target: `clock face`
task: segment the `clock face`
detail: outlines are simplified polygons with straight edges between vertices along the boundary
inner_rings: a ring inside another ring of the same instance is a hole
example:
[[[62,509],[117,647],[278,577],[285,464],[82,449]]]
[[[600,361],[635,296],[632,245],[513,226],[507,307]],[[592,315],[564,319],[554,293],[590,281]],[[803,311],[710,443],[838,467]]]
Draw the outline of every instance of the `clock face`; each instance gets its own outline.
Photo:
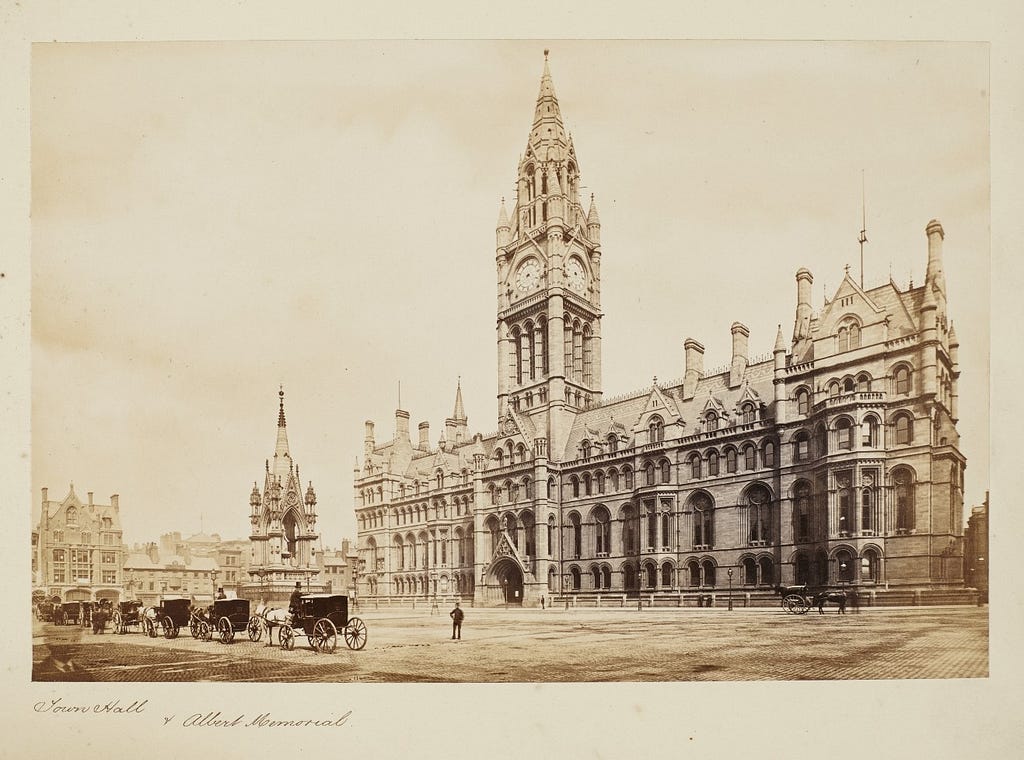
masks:
[[[535,259],[530,259],[521,266],[516,275],[516,285],[519,291],[523,292],[527,292],[536,288],[539,284],[541,271],[538,263]]]
[[[567,280],[570,288],[578,292],[583,292],[585,288],[586,280],[584,271],[582,266],[578,260],[573,257],[569,262],[566,268]]]

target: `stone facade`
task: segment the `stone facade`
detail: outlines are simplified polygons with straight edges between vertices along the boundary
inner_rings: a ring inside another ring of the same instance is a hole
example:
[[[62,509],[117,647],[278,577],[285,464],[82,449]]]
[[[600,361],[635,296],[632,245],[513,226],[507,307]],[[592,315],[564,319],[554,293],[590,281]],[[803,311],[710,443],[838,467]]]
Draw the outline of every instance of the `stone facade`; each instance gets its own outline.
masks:
[[[510,214],[502,201],[496,231],[498,432],[469,436],[460,387],[440,441],[431,447],[428,422],[420,423],[418,442],[411,441],[408,411],[396,410],[394,440],[377,444],[374,423],[366,422],[363,461],[353,471],[362,595],[395,601],[449,595],[470,597],[478,604],[539,604],[541,596],[677,597],[731,588],[767,592],[776,584],[806,583],[917,590],[962,587],[963,457],[958,448],[957,418],[958,342],[947,312],[940,222],[925,226],[928,262],[924,284],[903,289],[891,281],[866,289],[847,273],[832,298],[816,311],[811,306],[812,272],[798,270],[793,335],[787,342],[779,326],[771,355],[749,357],[747,325],[731,325],[732,359],[727,367],[705,370],[703,345],[690,337],[683,344],[683,377],[615,398],[603,394],[601,366],[601,225],[593,195],[586,212],[579,196],[579,165],[571,137],[565,132],[546,57],[534,120],[518,170],[516,202]]]

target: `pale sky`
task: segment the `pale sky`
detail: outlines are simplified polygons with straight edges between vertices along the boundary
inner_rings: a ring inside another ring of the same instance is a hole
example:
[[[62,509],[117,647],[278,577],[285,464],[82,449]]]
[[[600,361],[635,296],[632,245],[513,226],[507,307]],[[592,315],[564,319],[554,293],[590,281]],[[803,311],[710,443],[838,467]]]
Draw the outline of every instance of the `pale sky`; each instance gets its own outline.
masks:
[[[771,351],[777,325],[792,333],[798,267],[813,271],[815,308],[838,287],[846,263],[858,272],[862,170],[866,187],[865,284],[924,282],[927,221],[943,223],[949,311],[961,343],[960,432],[967,462],[965,514],[989,486],[989,80],[987,46],[963,43],[604,42],[515,42],[152,43],[35,45],[32,61],[32,476],[34,521],[44,485],[59,500],[70,484],[106,504],[118,492],[126,541],[155,540],[163,532],[219,532],[224,539],[248,536],[248,494],[274,448],[278,384],[284,384],[291,453],[319,494],[319,527],[326,547],[354,534],[351,466],[362,449],[364,419],[376,421],[378,442],[391,438],[399,384],[412,429],[427,419],[436,445],[460,375],[470,430],[488,433],[496,428],[494,228],[502,195],[512,207],[516,166],[531,124],[546,46],[566,126],[574,135],[585,193],[594,193],[602,219],[603,387],[609,397],[682,376],[684,338],[701,340],[709,369],[729,362],[731,322],[748,325],[752,356]]]

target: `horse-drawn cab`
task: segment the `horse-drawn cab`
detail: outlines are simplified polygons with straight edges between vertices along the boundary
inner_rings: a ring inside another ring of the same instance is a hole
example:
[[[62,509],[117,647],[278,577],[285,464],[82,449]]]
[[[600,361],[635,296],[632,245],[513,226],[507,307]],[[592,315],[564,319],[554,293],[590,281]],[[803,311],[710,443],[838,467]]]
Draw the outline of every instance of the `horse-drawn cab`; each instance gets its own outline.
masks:
[[[123,634],[127,633],[129,627],[136,627],[141,625],[142,616],[141,612],[142,602],[137,600],[120,601],[112,613],[112,622],[113,632],[119,634]]]
[[[220,642],[224,644],[232,642],[236,632],[247,631],[251,641],[256,642],[262,637],[263,621],[256,615],[250,615],[250,601],[243,599],[226,599],[216,599],[208,609],[207,614],[196,624],[200,633],[197,637],[209,641],[215,631]]]
[[[61,624],[70,625],[79,623],[81,612],[81,602],[77,601],[70,601],[61,604]]]
[[[347,646],[353,650],[360,650],[365,646],[367,639],[367,627],[360,618],[348,616],[348,597],[344,595],[316,594],[308,594],[301,597],[298,610],[292,617],[291,623],[282,627],[280,635],[281,647],[290,650],[294,648],[294,640],[297,635],[305,635],[312,649],[319,652],[333,653],[336,647],[338,630],[342,631]]]
[[[142,618],[143,630],[151,637],[156,637],[158,626],[162,631],[164,637],[168,639],[177,638],[180,628],[189,625],[191,616],[190,614],[191,602],[188,597],[164,597],[159,606],[147,608]]]
[[[806,583],[802,585],[784,587],[776,585],[775,590],[782,598],[781,604],[787,613],[798,615],[806,614],[812,607],[817,607],[820,614],[824,614],[824,606],[829,603],[837,604],[837,614],[845,614],[848,595],[845,589],[831,589],[827,587],[810,588]]]
[[[51,600],[45,600],[38,603],[37,608],[37,616],[39,620],[46,622],[54,622],[54,611],[57,606]]]

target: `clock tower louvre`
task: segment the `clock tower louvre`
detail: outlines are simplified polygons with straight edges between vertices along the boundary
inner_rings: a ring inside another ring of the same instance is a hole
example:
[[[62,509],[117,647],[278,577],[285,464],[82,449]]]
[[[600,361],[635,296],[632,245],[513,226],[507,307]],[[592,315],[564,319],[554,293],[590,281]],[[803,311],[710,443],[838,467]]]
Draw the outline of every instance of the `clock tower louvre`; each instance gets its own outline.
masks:
[[[496,230],[498,402],[498,418],[502,418],[511,410],[530,418],[536,430],[547,434],[552,459],[559,460],[576,413],[601,402],[600,222],[592,195],[589,212],[585,212],[579,199],[580,181],[579,165],[571,135],[565,131],[545,52],[545,62],[530,135],[518,165],[516,202],[510,217],[502,198]]]

